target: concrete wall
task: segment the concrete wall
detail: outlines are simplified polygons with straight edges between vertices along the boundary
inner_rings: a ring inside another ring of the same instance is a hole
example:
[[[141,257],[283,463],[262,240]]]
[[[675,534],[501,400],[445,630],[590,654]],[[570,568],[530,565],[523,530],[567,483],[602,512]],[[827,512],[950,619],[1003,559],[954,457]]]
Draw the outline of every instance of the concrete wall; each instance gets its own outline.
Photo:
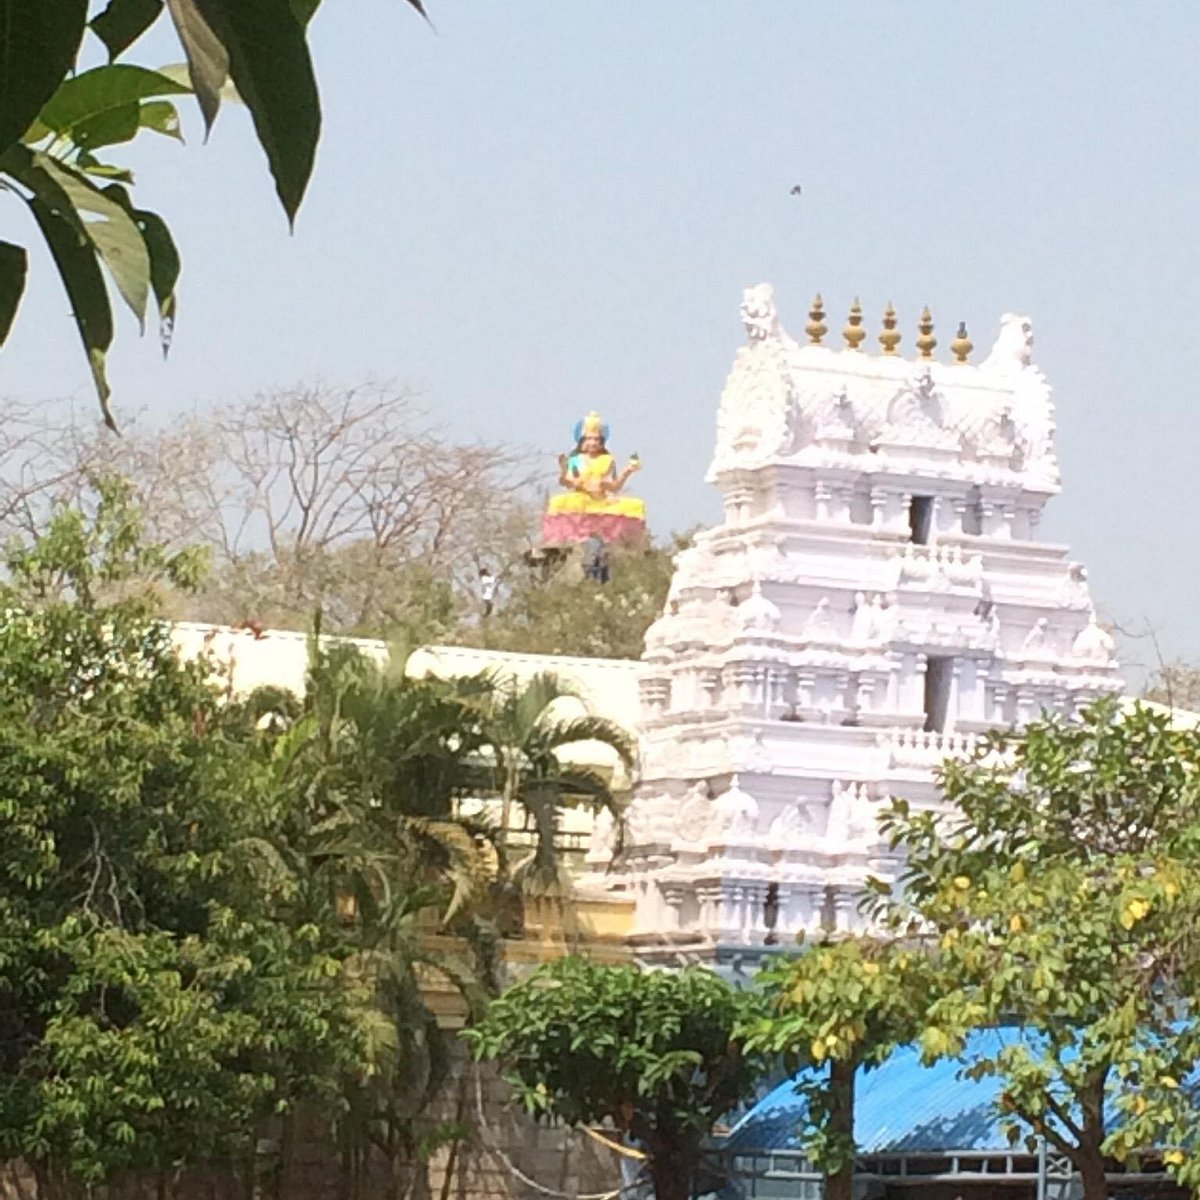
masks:
[[[510,1102],[509,1088],[489,1069],[479,1071],[456,1044],[450,1076],[422,1117],[423,1132],[430,1135],[440,1124],[454,1125],[463,1136],[447,1141],[428,1156],[398,1154],[390,1159],[376,1148],[339,1142],[314,1117],[297,1117],[262,1131],[241,1161],[181,1172],[140,1173],[118,1178],[95,1194],[108,1200],[550,1200],[545,1194],[520,1180],[517,1170],[542,1186],[570,1197],[614,1191],[619,1185],[619,1155],[586,1134],[534,1122]],[[0,1167],[0,1199],[9,1200],[82,1200],[83,1192],[60,1181],[40,1179],[23,1164],[10,1162]]]

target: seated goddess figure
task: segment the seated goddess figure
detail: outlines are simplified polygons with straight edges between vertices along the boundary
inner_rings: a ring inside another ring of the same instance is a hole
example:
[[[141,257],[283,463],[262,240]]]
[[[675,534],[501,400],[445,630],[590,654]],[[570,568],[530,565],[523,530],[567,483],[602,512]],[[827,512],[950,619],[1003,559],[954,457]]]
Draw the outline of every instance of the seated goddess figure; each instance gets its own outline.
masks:
[[[571,455],[559,455],[559,484],[566,490],[551,497],[543,518],[543,541],[551,545],[579,543],[597,536],[605,542],[629,541],[641,536],[645,529],[645,507],[642,500],[620,494],[629,478],[642,467],[637,455],[633,455],[624,470],[618,473],[616,461],[607,448],[608,427],[594,411],[575,425],[576,449]]]

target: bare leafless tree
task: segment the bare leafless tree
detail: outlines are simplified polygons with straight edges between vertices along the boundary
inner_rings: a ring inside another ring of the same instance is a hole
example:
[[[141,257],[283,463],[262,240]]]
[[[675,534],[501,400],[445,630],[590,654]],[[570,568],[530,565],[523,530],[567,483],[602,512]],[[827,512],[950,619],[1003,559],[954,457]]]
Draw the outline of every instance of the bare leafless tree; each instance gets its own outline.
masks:
[[[41,527],[48,511],[56,499],[68,497],[76,492],[77,474],[68,456],[61,454],[71,426],[69,415],[60,410],[4,398],[0,403],[0,539],[15,534],[28,534]]]
[[[211,547],[213,571],[208,589],[179,614],[221,622],[247,621],[304,626],[319,606],[329,628],[376,633],[436,610],[443,622],[452,619],[455,601],[472,594],[482,566],[500,575],[528,548],[532,526],[530,457],[502,444],[458,443],[444,433],[405,389],[366,383],[350,389],[310,384],[263,393],[244,403],[220,405],[158,430],[133,421],[119,439],[103,429],[25,412],[26,423],[6,422],[9,431],[0,443],[0,521],[15,529],[34,527],[50,499],[82,500],[91,478],[114,473],[135,481],[152,535],[174,546],[199,542]]]

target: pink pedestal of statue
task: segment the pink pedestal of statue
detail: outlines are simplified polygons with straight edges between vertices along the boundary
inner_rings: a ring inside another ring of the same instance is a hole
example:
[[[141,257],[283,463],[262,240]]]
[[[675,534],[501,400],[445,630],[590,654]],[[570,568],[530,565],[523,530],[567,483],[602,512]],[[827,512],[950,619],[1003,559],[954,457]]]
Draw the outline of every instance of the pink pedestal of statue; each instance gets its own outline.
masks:
[[[645,520],[618,514],[577,512],[573,513],[544,513],[542,521],[542,539],[546,545],[567,545],[585,542],[592,536],[599,536],[605,543],[617,543],[637,540],[645,534]]]

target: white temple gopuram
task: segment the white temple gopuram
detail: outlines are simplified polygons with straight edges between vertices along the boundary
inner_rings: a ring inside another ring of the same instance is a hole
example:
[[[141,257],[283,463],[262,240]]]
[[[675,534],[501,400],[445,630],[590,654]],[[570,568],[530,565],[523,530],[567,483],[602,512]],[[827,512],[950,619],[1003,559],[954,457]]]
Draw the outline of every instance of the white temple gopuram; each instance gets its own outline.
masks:
[[[932,320],[923,312],[913,358],[901,355],[894,311],[888,307],[878,353],[869,352],[857,302],[838,348],[828,345],[820,297],[813,304],[803,345],[783,332],[769,285],[748,289],[741,310],[746,332],[721,399],[710,479],[723,493],[724,519],[680,555],[664,613],[648,630],[639,676],[642,771],[617,864],[604,870],[616,844],[611,828],[599,828],[592,852],[591,888],[634,899],[632,942],[648,960],[676,961],[681,953],[718,964],[773,944],[790,945],[800,930],[856,927],[863,879],[895,871],[876,832],[876,811],[889,795],[930,806],[939,802],[932,772],[945,757],[967,751],[986,728],[1021,724],[1046,710],[1068,714],[1102,692],[1120,688],[1111,637],[1098,625],[1083,568],[1037,534],[1043,507],[1060,487],[1052,390],[1032,359],[1031,322],[1008,314],[992,351],[976,366],[967,362],[972,346],[961,325],[948,363],[936,360]]]

